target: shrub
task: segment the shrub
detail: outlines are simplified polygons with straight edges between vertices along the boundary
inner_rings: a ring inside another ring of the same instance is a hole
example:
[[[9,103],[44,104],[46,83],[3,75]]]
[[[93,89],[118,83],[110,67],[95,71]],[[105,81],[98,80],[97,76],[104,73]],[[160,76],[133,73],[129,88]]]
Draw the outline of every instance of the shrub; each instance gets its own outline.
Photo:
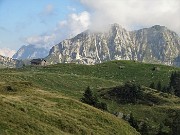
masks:
[[[144,96],[141,95],[143,94],[141,90],[141,86],[137,84],[134,82],[126,82],[125,85],[121,86],[120,86],[113,88],[113,90],[109,92],[109,95],[116,98],[116,100],[120,101],[122,103],[137,103],[139,99],[140,99]]]
[[[88,86],[83,95],[83,99],[82,97],[81,100],[82,102],[90,105],[95,107],[99,109],[106,110],[107,112],[108,108],[107,110],[107,104],[103,102],[100,102],[96,96],[95,97],[92,91],[89,86]]]

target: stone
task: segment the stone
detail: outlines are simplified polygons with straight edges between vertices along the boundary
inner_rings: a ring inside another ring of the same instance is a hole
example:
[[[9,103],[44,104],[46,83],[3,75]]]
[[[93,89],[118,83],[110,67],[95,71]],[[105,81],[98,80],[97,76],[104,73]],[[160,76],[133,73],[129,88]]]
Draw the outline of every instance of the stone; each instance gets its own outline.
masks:
[[[163,26],[155,25],[155,26],[134,31],[128,31],[117,24],[112,24],[108,31],[104,32],[95,32],[88,30],[81,33],[71,39],[64,40],[58,44],[52,47],[47,58],[46,58],[48,62],[52,64],[61,63],[69,63],[74,62],[80,64],[84,64],[91,65],[107,61],[114,60],[130,60],[142,62],[163,64],[168,65],[173,65],[177,66],[180,54],[180,39],[178,35],[174,32],[170,30]]]

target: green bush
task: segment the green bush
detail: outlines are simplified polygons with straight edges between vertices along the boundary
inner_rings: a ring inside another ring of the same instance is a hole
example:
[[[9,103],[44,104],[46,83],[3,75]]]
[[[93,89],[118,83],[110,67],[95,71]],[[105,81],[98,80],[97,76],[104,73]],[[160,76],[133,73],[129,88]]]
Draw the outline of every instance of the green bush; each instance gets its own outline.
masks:
[[[93,93],[89,86],[88,86],[85,91],[83,95],[83,99],[82,97],[81,100],[82,102],[90,105],[102,110],[107,110],[105,111],[109,110],[107,108],[107,104],[103,102],[100,102],[98,99]]]
[[[129,81],[131,82],[126,82],[125,85],[121,86],[120,86],[113,88],[113,90],[109,92],[109,95],[116,98],[119,102],[120,100],[120,103],[138,103],[138,100],[142,98],[142,94],[143,94],[141,90],[141,86],[137,84],[134,82]]]

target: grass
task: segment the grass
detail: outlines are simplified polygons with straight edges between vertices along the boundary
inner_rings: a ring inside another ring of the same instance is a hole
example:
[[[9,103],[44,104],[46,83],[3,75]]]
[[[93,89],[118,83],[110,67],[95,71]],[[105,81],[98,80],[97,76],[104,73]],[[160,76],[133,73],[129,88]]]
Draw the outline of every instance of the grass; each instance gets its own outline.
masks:
[[[161,80],[162,84],[167,84],[169,80],[169,77],[172,72],[176,70],[180,70],[179,68],[161,65],[153,64],[149,64],[131,61],[112,61],[110,62],[106,62],[101,64],[93,65],[87,65],[67,64],[61,64],[53,65],[45,67],[28,67],[24,69],[20,69],[19,72],[24,72],[24,71],[44,73],[48,74],[49,73],[64,74],[84,76],[100,78],[107,80],[112,80],[121,82],[125,82],[129,80],[135,80],[139,83],[146,86],[149,86],[151,82],[155,81],[156,82]],[[153,70],[154,67],[158,67],[158,70]],[[120,68],[123,67],[123,69]]]
[[[116,119],[116,117],[108,113],[101,111],[71,98],[66,97],[56,92],[51,92],[45,91],[35,87],[30,83],[26,82],[6,83],[2,82],[0,88],[1,88],[0,95],[0,134],[6,135],[7,134],[16,134],[20,135],[27,134],[35,134],[39,135],[50,134],[76,134],[74,135],[85,134],[89,135],[96,134],[112,134],[133,135],[138,133],[124,121],[120,119]],[[3,88],[7,86],[11,86],[16,91],[7,91]]]
[[[52,65],[45,67],[25,67],[18,69],[0,69],[0,105],[1,109],[0,120],[0,134],[25,134],[26,130],[30,134],[121,134],[139,134],[124,121],[119,119],[108,113],[103,112],[90,106],[84,104],[78,101],[82,96],[85,89],[88,86],[96,93],[103,88],[108,88],[120,85],[129,80],[134,80],[144,86],[148,86],[153,82],[161,81],[163,85],[167,85],[169,81],[169,77],[172,71],[180,70],[180,68],[178,68],[167,66],[141,63],[132,61],[114,61],[90,66],[86,65],[68,64],[62,64]],[[160,104],[155,104],[155,106],[145,105],[137,105],[129,104],[121,105],[112,100],[100,99],[108,103],[109,112],[117,112],[119,111],[128,114],[132,112],[136,119],[140,121],[147,121],[152,128],[152,135],[156,133],[160,122],[169,116],[168,109],[179,110],[179,99],[173,96],[165,94],[146,88],[144,92],[147,93],[159,100]],[[158,67],[158,70],[153,70],[154,67]]]
[[[180,98],[177,97],[169,94],[160,92],[156,90],[144,87],[143,90],[143,94],[144,98],[141,99],[141,103],[132,104],[132,103],[125,104],[123,103],[118,103],[120,102],[116,101],[116,97],[108,96],[108,92],[113,90],[112,86],[111,88],[107,88],[99,89],[98,92],[99,98],[100,96],[102,100],[108,104],[109,110],[112,114],[115,114],[116,112],[120,112],[126,115],[132,113],[137,121],[140,123],[140,122],[144,122],[147,123],[148,127],[148,131],[150,135],[154,135],[157,134],[160,124],[162,123],[164,124],[166,120],[170,117],[174,117],[172,116],[175,114],[171,113],[172,111],[176,112],[180,112],[180,106],[179,108],[180,102]],[[165,126],[168,133],[170,130],[171,129],[167,126]]]

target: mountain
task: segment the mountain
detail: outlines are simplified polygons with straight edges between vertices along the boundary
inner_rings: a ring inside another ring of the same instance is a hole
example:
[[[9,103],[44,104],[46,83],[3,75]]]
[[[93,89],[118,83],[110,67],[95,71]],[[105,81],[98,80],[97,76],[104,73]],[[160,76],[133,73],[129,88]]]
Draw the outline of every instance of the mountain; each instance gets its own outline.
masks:
[[[169,65],[178,65],[179,61],[180,51],[180,39],[178,35],[174,32],[170,30],[163,26],[155,25],[155,26],[134,31],[128,31],[117,24],[113,24],[107,32],[93,32],[88,30],[79,34],[73,38],[65,40],[56,45],[52,47],[47,58],[47,61],[52,64],[59,63],[71,63],[71,62],[83,64],[92,64],[101,63],[105,61],[114,60],[135,60],[143,62],[158,63]]]
[[[21,47],[13,56],[14,60],[15,59],[23,60],[26,59],[41,58],[46,57],[48,54],[49,53],[48,50],[42,47],[41,48],[36,46],[37,45],[25,45]]]
[[[0,55],[0,68],[7,68],[5,67],[11,68],[15,68],[22,67],[23,63],[22,61],[14,59]]]

